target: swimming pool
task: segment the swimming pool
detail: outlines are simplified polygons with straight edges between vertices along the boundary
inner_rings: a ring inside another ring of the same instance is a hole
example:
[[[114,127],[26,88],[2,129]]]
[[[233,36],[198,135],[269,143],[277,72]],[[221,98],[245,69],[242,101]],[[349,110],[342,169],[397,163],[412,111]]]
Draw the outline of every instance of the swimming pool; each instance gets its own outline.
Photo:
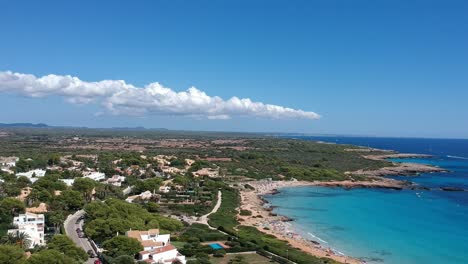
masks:
[[[224,247],[218,243],[213,243],[208,245],[210,246],[210,247],[216,250],[220,249],[224,249]]]

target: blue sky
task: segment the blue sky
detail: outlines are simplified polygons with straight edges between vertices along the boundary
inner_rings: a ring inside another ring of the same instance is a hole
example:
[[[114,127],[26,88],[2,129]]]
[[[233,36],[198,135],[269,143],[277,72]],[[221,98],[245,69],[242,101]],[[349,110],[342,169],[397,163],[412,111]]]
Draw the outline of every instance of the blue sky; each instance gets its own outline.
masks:
[[[438,137],[468,137],[468,2],[464,1],[272,1],[176,1],[76,1],[16,1],[2,1],[0,11],[1,38],[0,43],[0,70],[41,76],[50,74],[75,76],[84,81],[123,80],[140,88],[155,81],[175,91],[184,91],[193,85],[210,96],[218,96],[225,100],[235,96],[258,102],[318,113],[322,118],[316,120],[301,118],[272,118],[250,114],[214,120],[198,116],[151,112],[137,115],[111,113],[99,103],[77,104],[69,103],[66,97],[53,94],[37,97],[9,90],[0,93],[1,112],[0,122],[43,122],[48,124],[99,127],[128,126],[163,127],[173,129],[241,131],[266,131],[389,136]]]

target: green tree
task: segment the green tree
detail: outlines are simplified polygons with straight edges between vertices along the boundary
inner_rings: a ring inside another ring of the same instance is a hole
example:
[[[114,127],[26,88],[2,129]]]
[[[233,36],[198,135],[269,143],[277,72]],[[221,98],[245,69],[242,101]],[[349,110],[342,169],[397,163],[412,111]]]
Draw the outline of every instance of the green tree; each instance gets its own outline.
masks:
[[[134,188],[134,192],[136,193],[140,193],[146,191],[151,191],[149,192],[158,191],[160,186],[162,182],[162,180],[158,178],[152,178],[150,179],[149,179],[141,181],[137,181]]]
[[[143,248],[139,241],[133,238],[131,238],[124,236],[117,236],[105,241],[103,244],[103,248],[107,250],[107,254],[113,257],[116,257],[124,255],[134,256],[135,255],[139,252],[143,250]]]
[[[134,257],[126,255],[122,255],[116,258],[112,261],[112,264],[134,264],[135,262],[135,261]]]
[[[66,236],[64,235],[55,235],[49,243],[47,244],[49,249],[54,249],[59,251],[63,253],[69,257],[74,259],[74,260],[83,262],[87,260],[88,256],[86,252],[82,249],[76,246],[72,240]]]
[[[55,230],[55,234],[57,234],[60,230],[60,228],[63,224],[65,220],[64,213],[61,211],[54,211],[49,213],[47,218],[49,223],[53,225]]]
[[[18,188],[24,188],[31,185],[31,181],[26,176],[22,176],[18,178],[16,182]]]
[[[5,242],[4,243],[17,245],[22,248],[24,249],[28,249],[29,248],[31,244],[31,240],[28,234],[24,232],[20,232],[18,231],[14,233],[9,233],[3,238],[1,239]]]
[[[8,197],[3,199],[0,202],[0,213],[14,215],[19,213],[23,213],[25,209],[25,206],[23,202],[15,198]]]
[[[91,201],[92,197],[92,192],[96,185],[96,183],[94,180],[87,178],[76,178],[73,184],[73,190],[77,191],[83,194],[83,195],[86,200],[87,201]]]
[[[51,264],[78,264],[83,262],[77,261],[76,260],[57,250],[53,249],[47,249],[31,255],[31,257],[27,260],[27,264],[46,264],[44,263]]]
[[[51,154],[50,156],[49,154],[49,158],[47,162],[48,165],[58,165],[60,161],[60,155],[58,154]]]
[[[76,210],[82,208],[85,203],[83,196],[80,192],[72,190],[66,190],[61,193],[61,195],[57,198],[62,203],[65,210]]]
[[[17,246],[13,245],[0,245],[0,264],[21,264],[25,263],[25,258],[23,249]]]

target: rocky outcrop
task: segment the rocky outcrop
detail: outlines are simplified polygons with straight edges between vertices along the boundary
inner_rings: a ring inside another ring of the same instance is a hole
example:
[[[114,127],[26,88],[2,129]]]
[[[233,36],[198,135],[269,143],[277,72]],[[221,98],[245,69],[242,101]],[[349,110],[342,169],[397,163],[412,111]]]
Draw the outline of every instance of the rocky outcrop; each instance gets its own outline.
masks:
[[[362,188],[381,188],[388,189],[401,190],[406,188],[410,188],[413,184],[410,182],[378,177],[373,177],[375,178],[365,181],[340,181],[322,182],[317,184],[318,186],[331,187],[339,187],[347,189]]]
[[[446,191],[466,191],[462,188],[456,187],[440,187],[441,190]]]
[[[412,175],[416,175],[422,173],[444,172],[448,171],[437,167],[428,165],[413,163],[393,163],[394,166],[390,167],[384,167],[379,169],[373,170],[360,170],[352,172],[351,174],[361,175],[368,176],[392,176],[400,175],[398,176]]]
[[[374,155],[366,155],[362,157],[373,160],[384,160],[392,158],[427,158],[432,157],[431,155],[423,154],[403,153],[391,153],[393,154]]]

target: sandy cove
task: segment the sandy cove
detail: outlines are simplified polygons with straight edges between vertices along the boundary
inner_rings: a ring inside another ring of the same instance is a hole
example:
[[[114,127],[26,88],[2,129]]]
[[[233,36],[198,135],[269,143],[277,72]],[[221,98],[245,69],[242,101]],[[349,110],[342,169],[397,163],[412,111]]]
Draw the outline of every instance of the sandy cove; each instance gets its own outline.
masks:
[[[342,263],[360,264],[364,262],[354,258],[337,254],[330,249],[310,241],[295,233],[291,229],[291,224],[287,222],[290,221],[287,217],[271,214],[271,211],[263,207],[265,203],[260,196],[267,194],[275,193],[277,189],[285,187],[306,186],[313,186],[322,185],[318,182],[294,181],[255,181],[246,183],[255,188],[255,190],[246,189],[240,190],[241,202],[240,209],[252,211],[252,216],[246,216],[238,215],[238,218],[242,225],[251,226],[255,227],[260,231],[264,233],[270,234],[282,240],[286,240],[291,246],[318,257],[326,257]]]
[[[392,163],[393,166],[386,167],[375,170],[361,170],[347,173],[350,174],[363,175],[367,176],[367,180],[363,181],[335,181],[321,182],[317,181],[313,182],[301,181],[271,181],[265,180],[246,182],[256,190],[245,188],[240,190],[241,200],[241,204],[240,209],[252,211],[252,216],[246,216],[238,215],[238,218],[242,225],[252,226],[264,233],[270,234],[280,239],[285,240],[292,246],[310,254],[320,257],[327,257],[339,262],[357,264],[366,263],[358,259],[341,255],[336,252],[317,243],[317,241],[312,242],[293,232],[288,218],[284,216],[272,214],[271,211],[264,207],[265,202],[262,197],[263,195],[276,193],[278,189],[286,187],[308,186],[340,187],[345,189],[360,188],[379,188],[394,189],[398,190],[419,187],[409,182],[396,180],[382,177],[388,175],[403,175],[436,172],[441,172],[446,171],[440,168],[423,164],[409,163]],[[371,155],[363,156],[364,158],[376,160],[385,160],[389,158],[406,158],[429,157],[428,155],[414,154],[406,154],[391,153],[383,155]]]

